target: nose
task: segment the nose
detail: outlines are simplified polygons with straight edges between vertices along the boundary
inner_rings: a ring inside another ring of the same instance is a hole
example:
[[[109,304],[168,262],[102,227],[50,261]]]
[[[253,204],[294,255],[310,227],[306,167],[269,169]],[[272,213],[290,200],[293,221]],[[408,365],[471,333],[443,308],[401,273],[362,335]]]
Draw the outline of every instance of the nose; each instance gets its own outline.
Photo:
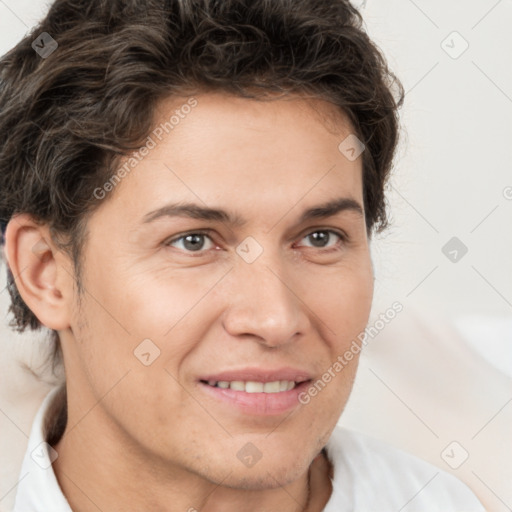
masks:
[[[228,307],[224,314],[223,325],[227,332],[233,336],[240,337],[251,337],[257,340],[260,344],[273,348],[277,347],[296,341],[299,336],[305,333],[309,323],[304,302],[297,292],[298,284],[279,262],[278,258],[262,257],[250,264],[239,260],[230,274],[227,292],[230,298]]]

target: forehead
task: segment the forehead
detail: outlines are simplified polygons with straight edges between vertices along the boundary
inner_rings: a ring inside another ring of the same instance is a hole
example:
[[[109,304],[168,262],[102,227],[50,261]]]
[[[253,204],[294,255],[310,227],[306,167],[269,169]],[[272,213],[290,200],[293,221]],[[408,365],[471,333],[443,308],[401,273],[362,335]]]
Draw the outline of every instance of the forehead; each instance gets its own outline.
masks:
[[[333,105],[325,101],[306,99],[297,96],[267,101],[247,99],[218,93],[207,93],[188,98],[168,98],[161,101],[155,110],[153,130],[150,135],[150,150],[116,186],[115,194],[123,198],[117,205],[127,208],[141,219],[151,210],[172,201],[201,203],[205,206],[228,208],[245,219],[255,216],[262,221],[275,222],[275,218],[301,202],[305,207],[343,196],[352,198],[362,203],[362,157],[351,162],[338,149],[339,144],[352,133],[352,128],[346,117]]]
[[[296,154],[313,149],[315,154],[320,150],[336,149],[339,141],[354,131],[348,118],[338,107],[324,100],[296,95],[280,97],[273,95],[268,99],[248,99],[222,93],[207,93],[191,98],[169,98],[161,100],[155,108],[153,134],[156,134],[157,141],[170,149],[173,145],[173,138],[182,145],[184,150],[194,150],[188,157],[214,152],[216,158],[250,155],[257,152],[259,160],[269,153],[275,157],[277,152],[283,157],[292,160],[294,156],[290,151],[283,155],[282,150],[288,148]],[[221,148],[232,151],[224,154],[213,148]]]

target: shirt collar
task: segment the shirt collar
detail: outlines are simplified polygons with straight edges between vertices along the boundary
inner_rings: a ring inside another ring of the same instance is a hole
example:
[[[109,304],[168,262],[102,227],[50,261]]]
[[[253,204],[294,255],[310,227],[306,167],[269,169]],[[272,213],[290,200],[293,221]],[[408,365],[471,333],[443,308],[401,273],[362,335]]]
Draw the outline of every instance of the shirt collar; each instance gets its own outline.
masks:
[[[43,401],[34,419],[24,459],[22,465],[16,498],[13,512],[25,512],[29,510],[35,512],[72,512],[71,508],[63,494],[53,470],[52,464],[59,454],[46,442],[47,434],[44,427],[47,411],[51,409],[52,402],[61,391],[58,387],[49,392]]]

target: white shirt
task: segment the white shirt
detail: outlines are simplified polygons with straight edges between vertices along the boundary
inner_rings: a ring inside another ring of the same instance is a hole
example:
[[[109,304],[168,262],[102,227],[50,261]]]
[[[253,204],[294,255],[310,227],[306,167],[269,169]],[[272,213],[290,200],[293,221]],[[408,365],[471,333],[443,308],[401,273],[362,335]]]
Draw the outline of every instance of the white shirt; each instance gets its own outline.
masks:
[[[323,512],[485,512],[483,506],[465,484],[441,470],[413,456],[364,435],[336,426],[326,446],[327,455],[333,465],[332,494]],[[55,388],[46,396],[35,417],[21,471],[16,498],[14,512],[73,512],[60,488],[51,464],[52,448],[45,442],[44,419],[50,404],[57,391]]]

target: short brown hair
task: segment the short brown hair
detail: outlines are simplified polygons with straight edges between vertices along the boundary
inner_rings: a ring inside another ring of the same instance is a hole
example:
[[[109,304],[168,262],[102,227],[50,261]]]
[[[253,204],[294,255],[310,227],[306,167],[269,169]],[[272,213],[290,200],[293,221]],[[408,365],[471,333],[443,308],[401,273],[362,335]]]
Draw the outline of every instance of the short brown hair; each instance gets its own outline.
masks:
[[[0,190],[0,220],[5,223],[16,213],[29,213],[40,222],[48,224],[56,241],[72,258],[80,291],[80,255],[87,237],[86,220],[100,203],[92,191],[110,178],[119,159],[139,147],[152,128],[153,112],[158,101],[168,96],[192,94],[199,90],[222,91],[246,98],[264,98],[271,93],[304,93],[328,101],[347,115],[357,135],[367,147],[363,154],[363,194],[369,236],[387,226],[384,187],[389,174],[399,134],[398,113],[404,97],[402,85],[388,68],[385,58],[366,34],[360,13],[346,0],[56,0],[44,20],[0,60]],[[41,324],[20,297],[12,274],[8,268],[8,286],[14,318],[10,326],[19,331],[41,328]],[[43,59],[31,45],[45,31],[59,44],[54,53]]]

